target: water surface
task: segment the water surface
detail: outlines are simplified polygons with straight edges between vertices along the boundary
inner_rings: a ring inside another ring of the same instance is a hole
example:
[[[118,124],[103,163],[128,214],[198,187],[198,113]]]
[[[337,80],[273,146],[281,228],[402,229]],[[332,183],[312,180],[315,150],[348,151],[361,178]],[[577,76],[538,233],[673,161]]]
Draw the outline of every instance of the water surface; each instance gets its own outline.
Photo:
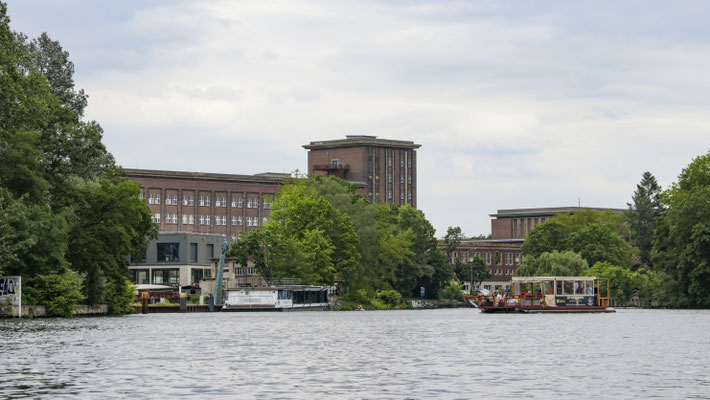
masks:
[[[620,310],[615,314],[586,314],[488,315],[472,309],[449,309],[445,310],[349,312],[154,314],[104,318],[0,320],[0,398],[397,398],[541,398],[710,398],[710,311]]]

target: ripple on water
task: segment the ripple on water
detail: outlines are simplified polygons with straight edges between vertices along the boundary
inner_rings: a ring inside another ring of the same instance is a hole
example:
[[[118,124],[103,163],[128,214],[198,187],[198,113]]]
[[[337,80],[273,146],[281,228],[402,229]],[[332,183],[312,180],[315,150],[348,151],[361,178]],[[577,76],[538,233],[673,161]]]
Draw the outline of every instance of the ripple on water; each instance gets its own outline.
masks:
[[[705,355],[710,327],[710,311],[619,310],[617,314],[591,315],[486,315],[470,309],[362,312],[162,314],[109,318],[0,320],[0,348],[6,361],[0,368],[0,398],[91,398],[102,397],[159,398],[413,398],[532,397],[635,398],[640,397],[701,398],[710,392],[710,362]]]

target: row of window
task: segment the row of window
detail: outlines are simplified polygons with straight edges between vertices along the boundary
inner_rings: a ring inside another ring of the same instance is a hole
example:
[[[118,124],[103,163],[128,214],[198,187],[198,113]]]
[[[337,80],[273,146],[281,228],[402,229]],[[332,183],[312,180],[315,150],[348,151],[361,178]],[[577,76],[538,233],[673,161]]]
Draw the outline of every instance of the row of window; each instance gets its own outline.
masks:
[[[411,185],[412,183],[412,176],[411,174],[407,176],[407,183]],[[393,177],[392,173],[389,173],[388,176],[388,183],[392,183],[393,179]],[[404,180],[405,180],[403,175],[400,175],[400,184],[404,184]]]
[[[195,222],[194,215],[190,214],[182,214],[182,225],[193,225]],[[178,222],[178,214],[165,214],[165,224],[172,224],[176,225]],[[255,216],[254,217],[248,216],[246,218],[246,226],[251,227],[257,227],[259,224],[259,217]],[[199,225],[211,225],[211,215],[199,215],[198,218]],[[231,221],[231,226],[243,226],[243,216],[232,216]],[[215,225],[222,226],[227,226],[227,216],[215,216]],[[152,215],[152,220],[156,223],[161,223],[161,213],[156,213]],[[265,224],[268,220],[268,217],[263,217],[261,222]]]
[[[393,193],[392,189],[388,189],[388,199],[392,199],[393,197]],[[410,189],[407,194],[408,201],[412,199],[412,192]],[[404,192],[401,191],[400,194],[400,200],[404,200]]]
[[[235,271],[234,272],[236,276],[244,276],[245,274],[244,275],[245,268],[243,267],[235,267]],[[256,268],[254,267],[248,267],[246,268],[247,272],[247,275],[256,275]]]
[[[161,204],[161,197],[159,193],[149,193],[148,198],[148,204]],[[258,198],[247,197],[246,208],[251,208],[258,209],[260,203]],[[178,205],[178,198],[176,194],[167,194],[165,200],[165,205]],[[243,208],[244,198],[240,197],[235,197],[231,199],[231,208]],[[227,207],[227,200],[226,196],[216,196],[215,201],[215,207]],[[211,206],[210,196],[208,195],[199,195],[199,206]],[[193,195],[183,195],[183,206],[194,206],[195,200]],[[262,208],[267,209],[271,207],[267,199],[262,199]],[[144,198],[143,192],[141,193],[139,198]]]
[[[506,253],[499,259],[495,261],[494,256],[495,252],[475,252],[471,253],[465,252],[458,253],[453,253],[454,257],[463,259],[464,260],[468,260],[468,262],[472,262],[474,257],[479,257],[483,259],[486,265],[493,265],[494,261],[496,265],[502,265],[503,263],[507,266],[520,265],[521,260],[519,254],[513,253]]]
[[[391,155],[387,157],[387,163],[388,167],[392,167],[393,162],[392,157]],[[412,167],[412,160],[411,155],[408,159],[407,157],[407,167],[410,168]],[[400,158],[400,167],[403,168],[405,163],[404,158]]]

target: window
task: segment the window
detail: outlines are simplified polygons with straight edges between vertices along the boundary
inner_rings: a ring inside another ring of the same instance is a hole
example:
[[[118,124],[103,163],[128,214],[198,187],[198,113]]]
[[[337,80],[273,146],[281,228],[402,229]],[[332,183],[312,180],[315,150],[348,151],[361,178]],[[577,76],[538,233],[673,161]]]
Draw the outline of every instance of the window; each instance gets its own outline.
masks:
[[[189,199],[187,195],[183,195],[183,206],[187,206],[189,203]]]
[[[191,214],[190,213],[188,220],[188,224],[190,225],[194,224],[194,216]]]
[[[408,199],[411,200],[412,198],[412,193],[410,189],[408,192]]]
[[[212,258],[214,258],[214,244],[208,244],[206,245],[207,253],[207,257],[211,259]]]
[[[172,284],[174,285],[179,284],[179,269],[155,269],[151,272],[153,272],[153,284]]]
[[[392,190],[390,189],[388,189],[388,199],[392,199]]]
[[[157,262],[179,262],[179,243],[175,242],[176,243],[157,243]]]
[[[205,197],[205,206],[210,206],[210,197],[211,196],[207,195]]]
[[[236,208],[237,202],[236,198],[232,197],[231,206],[232,208]]]
[[[388,155],[387,160],[388,167],[392,167],[392,158],[393,157],[389,156]]]
[[[412,182],[412,175],[410,174],[407,176],[408,184],[411,184]]]
[[[161,217],[160,213],[156,213],[155,215],[154,213],[154,222],[156,223],[160,223],[161,221]]]
[[[149,195],[148,203],[150,204],[154,204],[154,195],[155,194],[151,193]]]
[[[242,267],[235,267],[235,275],[239,276],[244,275],[244,268]]]
[[[171,194],[167,194],[166,196],[165,203],[167,205],[171,205],[172,203],[172,199],[170,195]]]
[[[183,214],[182,217],[182,224],[184,225],[188,224],[188,216],[187,214]]]
[[[258,210],[259,206],[259,203],[258,198],[254,198],[253,201],[253,208],[257,208]]]
[[[513,265],[513,254],[511,253],[506,253],[505,259],[506,259],[505,265]]]
[[[190,243],[190,259],[189,257],[190,262],[196,263],[198,260],[198,244],[196,243]]]
[[[400,158],[400,167],[403,168],[404,168],[404,158]]]
[[[200,206],[204,206],[205,204],[205,200],[203,195],[200,195],[199,200],[200,198],[199,204]]]
[[[257,227],[258,225],[258,217],[254,217],[253,219],[253,223],[252,221],[254,227]]]
[[[252,200],[251,198],[247,198],[247,208],[252,208]]]
[[[262,207],[263,209],[267,209],[269,208],[269,204],[267,200],[267,199],[264,198],[263,201]]]
[[[141,191],[139,194],[139,198],[142,199],[144,199],[144,193]]]
[[[404,200],[404,193],[402,190],[400,193],[400,200]]]
[[[247,225],[245,226],[250,227],[252,226],[252,220],[251,216],[247,216]]]
[[[243,224],[243,218],[242,216],[238,216],[237,219],[237,224],[238,226],[242,226]]]
[[[490,252],[486,252],[485,255],[486,266],[487,265],[491,265],[492,256]]]
[[[238,208],[242,208],[243,206],[243,199],[244,198],[241,197],[237,198],[237,206]]]
[[[161,203],[160,198],[160,193],[156,193],[155,196],[155,204],[159,204]]]
[[[236,216],[232,216],[231,220],[232,222],[232,226],[236,226],[237,222],[237,218]]]
[[[210,219],[210,215],[206,215],[205,218],[205,225],[211,225]]]
[[[390,173],[388,173],[388,183],[392,183],[392,174]]]
[[[204,225],[204,215],[200,215],[199,218],[199,223],[200,225]]]
[[[263,217],[262,222],[262,224],[266,224],[268,220],[268,219],[267,217]]]
[[[221,198],[220,196],[216,196],[215,207],[221,207]]]
[[[174,205],[178,205],[178,198],[177,194],[172,194],[172,204]]]
[[[256,270],[255,267],[248,267],[248,275],[254,275],[256,274]]]
[[[410,158],[407,159],[408,168],[411,168],[412,166],[412,159]]]
[[[331,162],[331,166],[334,168],[338,168],[339,166],[339,159],[332,159]]]
[[[400,184],[403,184],[404,182],[404,176],[402,175],[400,175]]]

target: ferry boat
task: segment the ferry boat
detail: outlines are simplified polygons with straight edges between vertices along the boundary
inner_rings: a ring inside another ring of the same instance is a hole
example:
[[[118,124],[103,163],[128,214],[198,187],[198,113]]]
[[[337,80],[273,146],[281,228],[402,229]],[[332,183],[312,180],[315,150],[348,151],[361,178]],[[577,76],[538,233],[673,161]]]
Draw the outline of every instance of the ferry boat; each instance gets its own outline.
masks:
[[[605,278],[589,277],[512,277],[512,293],[493,293],[486,296],[479,296],[474,299],[470,298],[469,301],[483,312],[490,313],[496,312],[555,313],[614,313],[614,309],[609,307],[609,280]]]
[[[294,311],[317,310],[328,310],[332,308],[328,300],[328,288],[320,286],[291,285],[287,286],[278,286],[225,289],[225,300],[221,311]]]

